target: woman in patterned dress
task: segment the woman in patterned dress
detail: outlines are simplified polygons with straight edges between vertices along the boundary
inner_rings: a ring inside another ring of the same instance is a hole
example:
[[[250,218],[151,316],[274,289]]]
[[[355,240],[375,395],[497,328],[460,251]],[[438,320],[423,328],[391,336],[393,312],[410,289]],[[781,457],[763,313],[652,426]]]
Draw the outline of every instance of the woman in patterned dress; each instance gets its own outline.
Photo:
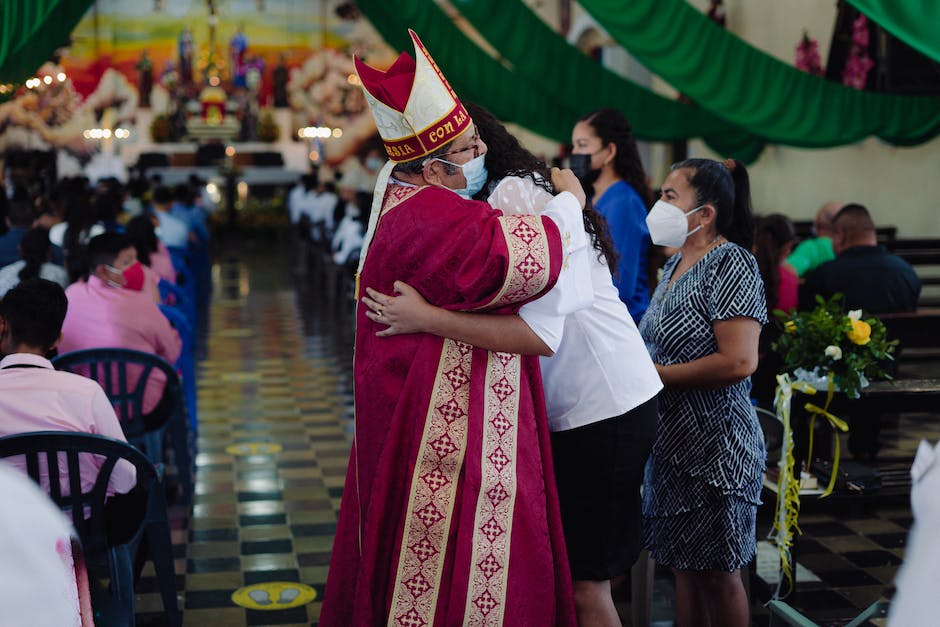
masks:
[[[643,509],[645,542],[657,562],[671,567],[676,578],[676,626],[743,626],[749,624],[748,600],[738,570],[754,558],[756,551],[755,521],[765,457],[762,433],[749,397],[750,377],[757,365],[759,336],[766,317],[764,289],[756,261],[750,252],[754,230],[747,171],[740,162],[691,159],[673,165],[662,187],[661,197],[647,219],[653,241],[680,249],[668,262],[639,329],[666,388],[659,395],[660,425],[646,471]]]

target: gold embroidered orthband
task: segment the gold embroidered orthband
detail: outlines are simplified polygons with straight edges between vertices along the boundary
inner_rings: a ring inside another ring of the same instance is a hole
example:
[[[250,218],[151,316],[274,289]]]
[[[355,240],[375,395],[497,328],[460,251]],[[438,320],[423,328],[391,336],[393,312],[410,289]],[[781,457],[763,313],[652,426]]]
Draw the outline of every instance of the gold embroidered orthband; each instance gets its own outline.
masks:
[[[481,453],[481,485],[475,510],[473,544],[464,625],[495,627],[502,625],[505,612],[513,517],[517,491],[518,414],[521,362],[520,355],[490,352],[488,356],[484,401],[483,442]]]
[[[388,620],[388,626],[433,625],[456,496],[458,477],[462,467],[466,450],[471,368],[473,349],[470,345],[445,339],[427,415],[424,430],[412,479],[392,602]]]
[[[515,302],[520,302],[528,299],[542,291],[548,283],[550,263],[547,235],[540,217],[533,215],[519,215],[499,217],[509,254],[509,269],[502,289],[493,300],[477,309],[487,309]]]

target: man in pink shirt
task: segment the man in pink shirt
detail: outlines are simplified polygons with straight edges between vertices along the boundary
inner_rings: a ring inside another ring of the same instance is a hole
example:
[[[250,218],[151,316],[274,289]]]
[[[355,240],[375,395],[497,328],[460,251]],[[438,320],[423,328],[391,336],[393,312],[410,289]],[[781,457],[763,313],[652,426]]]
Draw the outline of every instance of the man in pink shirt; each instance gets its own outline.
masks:
[[[88,251],[90,266],[89,275],[83,280],[70,285],[65,292],[68,299],[68,310],[62,329],[62,339],[59,345],[59,353],[94,348],[124,348],[155,354],[173,365],[181,353],[181,339],[150,296],[142,290],[145,281],[141,264],[137,261],[135,248],[122,234],[106,233],[95,237],[89,242]],[[172,409],[164,395],[166,379],[162,372],[153,370],[147,380],[143,398],[144,421],[149,424],[160,424]],[[130,384],[135,385],[140,372],[129,368]]]
[[[37,278],[24,281],[7,293],[0,303],[0,365],[0,436],[36,431],[74,431],[101,435],[126,442],[116,414],[102,388],[94,381],[72,373],[57,371],[45,356],[57,346],[68,303],[62,288],[54,282]],[[109,496],[130,491],[136,484],[136,471],[130,463],[122,460],[114,469],[107,492]],[[102,462],[93,456],[81,456],[80,461],[82,491],[91,491]],[[67,494],[68,481],[67,467],[60,465],[60,484]],[[9,463],[25,472],[25,461],[21,458],[9,458]],[[48,489],[45,465],[41,465],[41,484]]]

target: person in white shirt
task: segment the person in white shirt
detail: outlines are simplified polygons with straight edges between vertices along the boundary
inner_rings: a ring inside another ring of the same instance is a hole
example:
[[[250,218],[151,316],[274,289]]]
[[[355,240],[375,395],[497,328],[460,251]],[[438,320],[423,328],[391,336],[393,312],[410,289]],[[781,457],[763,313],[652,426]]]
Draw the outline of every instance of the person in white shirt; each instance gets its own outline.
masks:
[[[186,222],[170,213],[173,200],[172,192],[166,186],[159,186],[154,189],[152,203],[154,214],[157,218],[159,223],[156,230],[157,236],[168,248],[187,248],[195,236]]]
[[[351,253],[361,249],[364,237],[363,226],[360,217],[361,211],[354,201],[346,201],[345,206],[345,214],[334,233],[332,242],[333,258],[334,264],[343,265],[349,260]]]
[[[552,312],[552,292],[522,307],[518,317],[447,311],[428,305],[414,289],[399,281],[394,285],[400,296],[392,297],[367,288],[368,297],[363,297],[369,319],[390,326],[377,334],[384,336],[421,331],[457,339],[492,350],[543,355],[541,366],[566,543],[573,577],[577,617],[580,625],[621,625],[610,592],[610,580],[629,571],[641,548],[641,514],[640,491],[645,463],[657,431],[657,395],[662,385],[639,332],[613,284],[610,267],[616,267],[614,253],[601,217],[592,210],[586,210],[586,229],[592,238],[591,263],[591,305],[562,317]],[[489,150],[486,162],[490,181],[498,181],[486,201],[506,213],[538,213],[550,198],[542,165],[514,139],[496,119],[478,107],[467,106]]]
[[[64,627],[83,627],[83,618],[91,621],[92,615],[86,577],[79,580],[73,561],[73,532],[67,518],[37,486],[21,473],[13,469],[6,462],[0,462],[0,490],[6,502],[15,506],[0,508],[0,577],[3,583],[0,587],[0,604],[3,608],[3,625],[54,625]]]
[[[68,301],[62,288],[53,282],[37,278],[25,280],[7,293],[0,302],[0,414],[0,436],[37,431],[71,431],[95,434],[126,442],[119,420],[106,394],[96,381],[76,374],[56,370],[46,356],[60,343],[62,326],[68,306]],[[143,510],[142,492],[136,489],[136,470],[127,460],[120,460],[114,468],[107,490],[109,500],[106,512],[109,532],[123,539],[135,529]],[[102,460],[83,454],[79,459],[80,478],[83,491],[90,491],[97,479]],[[61,465],[59,482],[64,494],[68,493],[67,467]],[[11,465],[25,471],[25,459],[11,458]],[[48,488],[49,480],[43,467],[40,472],[41,485]]]
[[[909,534],[905,551],[904,561],[895,579],[896,592],[891,601],[888,622],[889,627],[929,627],[937,624],[936,598],[938,577],[940,577],[940,545],[935,534],[940,521],[940,444],[930,444],[926,441],[921,441],[911,468],[911,507],[914,521]]]

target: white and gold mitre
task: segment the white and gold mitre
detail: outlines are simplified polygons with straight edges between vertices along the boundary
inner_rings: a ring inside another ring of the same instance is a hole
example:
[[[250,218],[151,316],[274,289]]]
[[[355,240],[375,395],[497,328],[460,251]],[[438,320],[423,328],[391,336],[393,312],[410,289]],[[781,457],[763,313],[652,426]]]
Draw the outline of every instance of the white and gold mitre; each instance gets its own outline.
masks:
[[[392,161],[403,162],[423,157],[462,134],[470,125],[470,117],[436,64],[414,31],[408,29],[414,45],[415,59],[403,51],[387,71],[378,70],[355,58],[355,66],[366,98],[389,157]]]

